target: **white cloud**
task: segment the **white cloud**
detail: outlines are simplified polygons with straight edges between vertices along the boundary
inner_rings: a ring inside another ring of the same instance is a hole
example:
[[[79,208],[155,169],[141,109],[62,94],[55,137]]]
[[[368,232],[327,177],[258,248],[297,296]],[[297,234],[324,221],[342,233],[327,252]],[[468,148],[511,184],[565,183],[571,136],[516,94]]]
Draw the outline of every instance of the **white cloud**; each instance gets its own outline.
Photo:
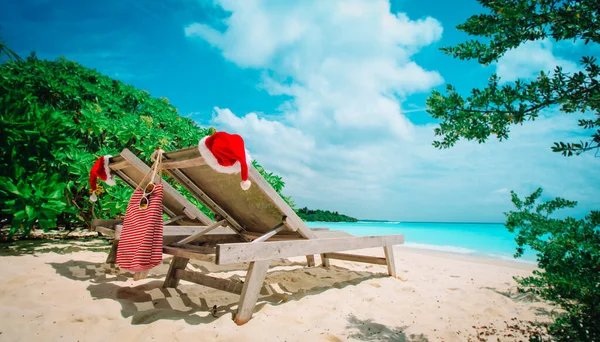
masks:
[[[516,48],[506,52],[504,56],[500,58],[496,65],[496,72],[501,79],[503,83],[512,82],[518,79],[523,79],[536,78],[540,71],[548,73],[552,72],[558,66],[562,67],[564,72],[572,73],[578,71],[578,65],[570,61],[554,56],[552,42],[548,39],[543,40],[531,41],[523,44]]]
[[[303,131],[313,131],[318,140],[328,136],[331,129],[337,130],[337,135],[348,135],[365,128],[409,140],[414,127],[402,114],[399,99],[414,92],[427,90],[444,82],[436,71],[427,71],[409,59],[421,47],[440,39],[442,26],[433,18],[411,20],[404,14],[391,14],[388,1],[379,0],[329,1],[311,0],[281,3],[276,1],[235,1],[223,0],[215,2],[232,15],[223,21],[227,28],[222,32],[205,24],[195,23],[186,27],[185,32],[188,37],[200,37],[220,50],[224,57],[242,67],[251,67],[266,70],[263,87],[272,94],[285,94],[295,98],[288,106],[287,119],[297,128]]]
[[[595,194],[600,183],[600,176],[596,171],[598,160],[591,154],[569,159],[550,151],[552,141],[577,138],[571,131],[577,131],[576,124],[572,118],[560,114],[541,118],[524,126],[514,127],[510,140],[501,143],[492,139],[485,144],[461,142],[449,150],[437,150],[430,145],[433,140],[433,125],[416,125],[415,138],[411,141],[386,140],[381,144],[367,144],[347,148],[343,145],[329,144],[319,145],[295,128],[276,122],[265,122],[264,126],[275,125],[277,134],[266,134],[262,125],[255,125],[256,117],[251,113],[239,119],[227,110],[217,110],[216,122],[222,129],[236,131],[247,137],[248,149],[260,152],[256,158],[268,168],[282,175],[287,183],[286,194],[292,194],[299,204],[339,210],[364,218],[382,218],[408,220],[426,220],[431,218],[445,220],[503,220],[502,212],[511,210],[509,190],[515,190],[520,196],[527,195],[541,185],[547,196],[558,196],[580,201],[581,210],[590,210],[600,204]]]
[[[251,154],[267,168],[281,174],[286,182],[286,194],[292,195],[299,205],[337,210],[362,218],[383,218],[405,220],[503,220],[502,211],[510,209],[508,188],[526,194],[542,185],[549,194],[595,203],[592,191],[585,190],[590,181],[600,183],[599,174],[593,172],[596,161],[590,156],[567,159],[550,152],[549,147],[554,140],[564,137],[573,138],[574,119],[566,116],[552,116],[514,129],[509,141],[501,143],[491,141],[484,145],[462,142],[450,150],[437,150],[432,147],[434,125],[414,125],[403,115],[401,99],[411,93],[425,91],[444,82],[438,72],[425,70],[410,59],[422,47],[441,38],[442,26],[433,18],[412,20],[403,14],[391,14],[387,0],[274,2],[221,0],[216,2],[232,15],[224,20],[224,31],[197,22],[185,28],[188,37],[200,37],[220,50],[225,58],[240,66],[264,70],[262,87],[271,94],[285,94],[293,99],[283,105],[279,121],[252,113],[239,116],[224,108],[215,108],[213,120],[218,128],[243,134]]]

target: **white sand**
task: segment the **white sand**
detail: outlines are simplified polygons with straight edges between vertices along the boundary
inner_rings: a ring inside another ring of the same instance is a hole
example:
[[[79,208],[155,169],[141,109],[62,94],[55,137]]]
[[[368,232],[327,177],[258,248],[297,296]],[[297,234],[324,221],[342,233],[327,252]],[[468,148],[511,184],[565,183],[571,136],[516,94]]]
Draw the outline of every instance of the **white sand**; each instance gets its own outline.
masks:
[[[504,322],[514,323],[520,320],[547,321],[549,306],[516,294],[512,275],[524,276],[531,273],[531,266],[507,262],[499,262],[396,247],[396,261],[399,273],[398,279],[387,277],[385,266],[363,264],[333,260],[331,269],[303,267],[305,258],[274,261],[266,280],[271,295],[259,299],[253,318],[244,326],[237,326],[232,319],[236,309],[238,296],[182,281],[177,289],[161,289],[170,257],[165,255],[163,265],[154,269],[146,279],[134,283],[130,273],[121,273],[104,265],[107,252],[83,250],[61,254],[39,251],[34,255],[0,256],[0,341],[226,341],[349,341],[353,340],[414,341],[476,341],[477,330],[472,326],[495,326],[499,331],[482,340],[516,341]],[[244,277],[242,265],[231,267],[216,266],[209,261],[193,261],[189,267],[211,272],[220,277]],[[378,248],[360,251],[365,254],[382,256],[383,251]],[[211,315],[210,310],[216,304],[218,308],[217,318]],[[69,247],[79,243],[62,243],[51,246]]]

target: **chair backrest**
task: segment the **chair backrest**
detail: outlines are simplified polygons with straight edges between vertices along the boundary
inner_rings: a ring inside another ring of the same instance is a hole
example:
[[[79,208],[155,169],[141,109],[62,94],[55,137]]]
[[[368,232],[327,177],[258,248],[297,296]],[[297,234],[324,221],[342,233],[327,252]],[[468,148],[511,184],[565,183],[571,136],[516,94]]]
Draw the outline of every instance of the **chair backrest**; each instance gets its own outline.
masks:
[[[286,229],[279,231],[277,235],[292,238],[315,238],[315,234],[299,217],[253,166],[249,164],[249,179],[252,183],[251,188],[245,191],[240,188],[241,179],[239,174],[229,174],[217,172],[206,164],[197,147],[168,152],[163,155],[163,167],[170,176],[186,188],[216,214],[226,219],[232,229],[247,237],[253,238],[264,234],[282,223]]]
[[[164,186],[163,205],[163,211],[171,218],[184,217],[172,223],[176,225],[189,226],[207,226],[214,222],[180,193],[169,184],[163,181]],[[109,167],[116,175],[132,188],[136,188],[150,169],[146,164],[130,151],[125,148],[119,155],[110,158]],[[149,176],[146,181],[150,181]]]

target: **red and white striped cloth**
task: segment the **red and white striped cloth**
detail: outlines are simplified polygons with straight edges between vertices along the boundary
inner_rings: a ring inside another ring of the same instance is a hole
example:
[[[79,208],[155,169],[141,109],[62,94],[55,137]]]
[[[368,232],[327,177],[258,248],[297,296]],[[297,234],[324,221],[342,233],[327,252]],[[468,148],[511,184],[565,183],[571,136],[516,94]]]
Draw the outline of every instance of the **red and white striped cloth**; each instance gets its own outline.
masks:
[[[140,209],[140,201],[143,194],[143,190],[135,190],[131,197],[127,207],[119,242],[118,245],[116,261],[120,268],[126,270],[133,272],[139,272],[148,270],[162,263],[163,226],[163,215],[162,210],[163,188],[163,184],[156,184],[154,190],[149,196],[149,206],[145,209]]]

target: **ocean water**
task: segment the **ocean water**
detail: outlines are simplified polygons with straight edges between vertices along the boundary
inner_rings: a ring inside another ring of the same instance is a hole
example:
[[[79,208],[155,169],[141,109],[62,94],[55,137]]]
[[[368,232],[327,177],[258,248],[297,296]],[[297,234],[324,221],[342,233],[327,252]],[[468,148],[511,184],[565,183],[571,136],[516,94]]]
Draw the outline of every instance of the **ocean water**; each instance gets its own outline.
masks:
[[[529,263],[535,263],[536,259],[535,254],[530,250],[526,249],[524,255],[516,260],[513,256],[517,246],[514,240],[514,233],[510,233],[503,224],[491,223],[450,223],[384,222],[360,221],[355,223],[337,222],[308,222],[307,225],[312,228],[317,227],[327,227],[332,230],[342,230],[356,236],[361,236],[395,234],[405,234],[405,247],[442,251],[467,255],[499,259],[516,262]]]

